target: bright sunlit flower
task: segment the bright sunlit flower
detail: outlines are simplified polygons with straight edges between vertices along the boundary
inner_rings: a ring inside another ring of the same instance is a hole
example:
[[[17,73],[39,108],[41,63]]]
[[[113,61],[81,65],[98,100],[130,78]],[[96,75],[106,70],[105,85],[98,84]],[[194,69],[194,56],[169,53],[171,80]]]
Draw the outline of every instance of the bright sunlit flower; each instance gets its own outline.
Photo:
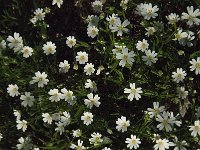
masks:
[[[8,46],[9,48],[14,50],[15,53],[21,51],[21,50],[23,46],[23,40],[19,33],[17,33],[15,32],[13,37],[9,35],[7,39],[8,43],[9,41]]]
[[[84,73],[85,71],[86,75],[91,75],[95,72],[94,65],[91,63],[87,63],[84,68]]]
[[[95,133],[95,132],[91,134],[91,138],[89,140],[91,145],[92,143],[95,147],[96,146],[103,142],[103,141],[102,137],[101,139],[102,135],[98,133]]]
[[[81,120],[83,120],[83,123],[88,126],[90,124],[93,122],[93,114],[89,112],[83,112],[85,113],[81,116]]]
[[[131,102],[134,98],[137,100],[139,100],[141,97],[140,93],[144,93],[143,92],[141,87],[137,88],[135,87],[135,83],[130,83],[130,89],[126,88],[124,89],[124,93],[128,93],[129,94],[128,98]]]
[[[169,142],[169,140],[165,139],[158,139],[157,141],[156,139],[156,144],[154,146],[154,150],[164,150],[169,149],[170,146],[173,146],[173,143]]]
[[[27,58],[31,56],[33,52],[33,49],[32,48],[28,46],[24,46],[21,51],[23,53],[23,57]]]
[[[116,58],[120,60],[119,65],[120,66],[124,67],[126,64],[127,63],[132,66],[133,62],[135,61],[133,57],[135,56],[134,52],[133,51],[129,52],[128,53],[128,48],[123,48],[122,51],[122,53],[116,53]]]
[[[87,95],[88,99],[85,99],[84,102],[87,107],[91,109],[93,106],[100,107],[98,106],[102,103],[100,101],[99,103],[100,97],[97,95],[94,96],[93,93],[91,93]]]
[[[200,24],[200,19],[196,17],[199,17],[200,16],[200,12],[199,9],[194,10],[194,7],[192,6],[188,6],[187,9],[187,13],[183,12],[181,18],[181,19],[186,20],[187,20],[187,25],[192,26],[193,24],[198,25]]]
[[[9,84],[7,89],[7,93],[12,97],[14,97],[20,95],[20,93],[18,91],[19,88],[18,87],[15,83],[15,85],[11,84]]]
[[[190,71],[195,71],[196,76],[197,75],[200,74],[200,57],[197,57],[197,60],[193,59],[190,61],[189,61],[191,65],[190,67]]]
[[[97,90],[97,86],[96,82],[89,79],[87,79],[87,82],[85,84],[85,88],[89,88],[91,91],[92,92],[96,92]]]
[[[172,77],[174,81],[178,83],[183,81],[185,78],[185,76],[188,74],[181,68],[177,68],[177,72],[172,72]]]
[[[40,20],[44,20],[45,16],[45,13],[43,9],[41,8],[39,8],[35,10],[34,15],[35,13],[35,18],[40,21]]]
[[[73,48],[71,47],[75,46],[76,42],[76,40],[74,36],[71,36],[67,37],[66,43],[68,47]]]
[[[141,144],[141,142],[139,138],[136,138],[136,135],[131,135],[131,138],[126,138],[125,144],[126,142],[127,144],[127,148],[131,149],[135,148],[133,149],[138,149],[140,144]]]
[[[55,44],[50,41],[51,42],[47,42],[47,43],[43,45],[42,50],[43,48],[44,52],[46,55],[53,54],[56,52],[56,48]]]
[[[43,120],[45,123],[52,124],[52,120],[53,120],[51,115],[48,113],[42,113]]]
[[[47,74],[44,72],[42,73],[39,71],[35,73],[35,77],[32,77],[32,81],[30,81],[30,84],[38,83],[38,87],[44,87],[45,84],[46,86],[49,81],[47,78]]]
[[[62,99],[63,99],[69,103],[70,105],[74,105],[76,102],[76,98],[73,93],[72,91],[65,89],[67,88],[62,88],[64,89],[61,89],[62,95],[61,94]]]
[[[157,117],[158,114],[162,113],[165,109],[165,107],[163,106],[159,106],[159,102],[153,102],[153,108],[148,108],[147,111],[148,115],[149,113],[150,118]]]
[[[127,131],[127,129],[130,125],[130,121],[125,119],[127,118],[123,116],[120,117],[122,118],[118,118],[118,120],[116,122],[117,126],[116,127],[117,130],[122,132],[122,133],[126,131]]]
[[[191,134],[194,138],[195,137],[198,135],[200,136],[200,121],[198,120],[194,122],[194,126],[188,126],[190,127],[189,131],[192,131]]]
[[[56,102],[60,101],[61,97],[62,99],[62,95],[63,94],[59,93],[58,89],[51,89],[48,93],[51,97],[48,99],[52,102]]]
[[[84,63],[88,62],[88,54],[85,52],[80,52],[82,51],[78,52],[77,51],[76,61],[80,62],[78,63],[81,64],[86,64]]]
[[[22,120],[16,120],[17,125],[17,129],[20,130],[21,128],[23,132],[25,132],[27,128],[27,121],[25,120],[20,121]]]
[[[54,0],[52,1],[52,5],[58,4],[56,5],[60,8],[63,3],[63,0]]]

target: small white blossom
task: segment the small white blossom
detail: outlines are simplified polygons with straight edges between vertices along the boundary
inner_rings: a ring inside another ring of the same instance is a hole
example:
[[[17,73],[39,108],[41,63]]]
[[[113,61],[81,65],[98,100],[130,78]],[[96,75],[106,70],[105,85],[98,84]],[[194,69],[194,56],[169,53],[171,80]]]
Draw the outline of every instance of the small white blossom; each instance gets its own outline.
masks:
[[[47,42],[47,43],[43,45],[42,50],[43,48],[44,52],[46,55],[53,54],[56,52],[56,48],[55,44],[50,41],[51,42]]]
[[[118,14],[114,14],[114,12],[112,15],[107,17],[106,19],[109,23],[109,27],[111,30],[111,27],[116,26],[120,20],[120,17],[119,19]]]
[[[35,10],[34,15],[35,13],[35,18],[40,21],[43,20],[44,20],[45,16],[45,13],[42,8],[39,8]]]
[[[157,30],[153,27],[148,27],[144,29],[148,32],[145,33],[145,35],[149,37],[149,36],[153,35],[156,31]]]
[[[179,15],[178,15],[175,13],[171,13],[170,15],[166,16],[167,20],[168,20],[168,24],[173,24],[177,23],[180,19]]]
[[[85,150],[87,148],[83,146],[83,141],[79,140],[78,141],[77,143],[79,144],[75,145],[76,144],[71,144],[70,148],[72,149],[79,150]]]
[[[172,72],[172,77],[174,81],[178,83],[183,81],[185,78],[185,76],[188,74],[181,68],[177,68],[177,72]]]
[[[63,99],[69,103],[70,105],[74,105],[76,102],[76,97],[74,96],[72,91],[65,89],[67,88],[62,88],[64,89],[61,89],[62,95],[61,94],[62,99]]]
[[[120,117],[122,118],[118,118],[118,120],[116,122],[117,126],[116,127],[117,130],[122,132],[122,133],[126,131],[127,131],[127,129],[130,125],[130,121],[125,119],[127,118],[123,116]]]
[[[82,134],[81,130],[79,129],[71,131],[74,132],[72,134],[74,135],[72,136],[77,138],[81,136]]]
[[[198,120],[194,122],[194,126],[188,126],[190,127],[189,131],[192,131],[191,134],[194,138],[195,137],[198,135],[200,136],[200,121]]]
[[[20,100],[22,100],[22,101],[21,105],[25,107],[29,106],[30,107],[34,106],[33,105],[33,103],[35,100],[34,96],[33,95],[32,97],[30,92],[25,92],[25,95],[21,95]]]
[[[145,61],[146,65],[152,66],[151,65],[153,64],[151,63],[156,63],[158,59],[157,57],[156,59],[157,53],[155,53],[155,51],[148,50],[146,51],[145,52],[146,56],[142,56],[142,60]]]
[[[200,74],[200,57],[197,57],[197,60],[193,59],[190,61],[189,61],[191,65],[190,67],[190,71],[195,71],[196,76],[197,75]]]
[[[69,113],[70,112],[65,112],[67,111],[63,112],[63,116],[61,116],[60,120],[63,124],[65,126],[69,125],[71,121],[71,117]]]
[[[7,93],[12,97],[18,96],[20,94],[18,90],[19,89],[17,85],[15,84],[16,85],[10,84],[9,84],[7,89]]]
[[[86,64],[84,63],[88,62],[88,54],[85,52],[81,52],[81,51],[77,53],[76,60],[77,62],[78,60],[79,64]]]
[[[163,106],[159,106],[159,102],[153,102],[153,108],[148,108],[147,111],[148,115],[149,113],[150,118],[157,117],[158,114],[162,113],[165,109],[165,107]]]
[[[98,35],[99,29],[97,27],[93,26],[89,26],[87,29],[87,33],[89,37],[94,38]]]
[[[92,6],[94,11],[97,12],[101,12],[102,10],[103,5],[101,1],[99,0],[94,0],[96,1],[92,2]]]
[[[141,142],[139,138],[136,138],[136,135],[131,135],[131,137],[130,138],[126,138],[125,144],[126,142],[127,144],[127,148],[131,149],[135,148],[133,149],[138,149],[140,144],[141,144]]]
[[[136,47],[137,49],[142,51],[143,52],[149,48],[149,44],[148,44],[147,40],[143,39],[142,41],[138,41],[136,45]]]
[[[174,146],[173,145],[170,141],[169,143],[169,140],[165,139],[158,139],[157,141],[156,139],[156,144],[154,146],[154,150],[162,150],[169,149],[170,146]]]
[[[83,112],[85,113],[81,116],[81,120],[83,120],[84,124],[88,126],[90,124],[93,122],[93,114],[89,112]]]
[[[16,118],[16,120],[20,120],[21,119],[21,115],[20,111],[16,110],[15,109],[13,113]]]
[[[48,113],[42,113],[43,120],[45,123],[52,124],[52,116]]]
[[[0,43],[0,50],[6,49],[6,41],[4,40],[3,39]]]
[[[13,37],[9,35],[7,39],[8,43],[9,42],[8,46],[9,48],[14,50],[15,53],[20,51],[22,49],[23,45],[23,40],[19,33],[17,33],[15,32]]]
[[[31,56],[33,52],[33,49],[32,48],[28,46],[24,46],[21,51],[23,53],[23,57],[27,58]]]
[[[130,83],[130,89],[126,88],[124,89],[124,93],[128,93],[129,94],[128,98],[131,102],[134,98],[137,100],[139,100],[141,97],[140,93],[144,93],[143,92],[141,87],[137,88],[135,87],[135,83]]]
[[[20,130],[21,128],[23,132],[25,132],[27,128],[27,121],[25,120],[20,121],[22,120],[16,120],[17,125],[17,129]]]
[[[59,100],[63,97],[61,97],[62,95],[63,94],[59,93],[58,89],[52,89],[47,93],[52,96],[48,99],[52,102],[56,102],[61,101]]]
[[[177,88],[178,97],[182,99],[184,99],[188,96],[188,92],[187,90],[186,92],[184,87],[181,87]]]
[[[56,5],[60,8],[63,3],[63,0],[54,0],[52,1],[52,5],[58,4]]]
[[[124,34],[122,33],[127,33],[129,31],[126,27],[131,23],[127,20],[126,20],[122,23],[121,24],[121,20],[118,20],[116,24],[117,25],[112,26],[111,29],[112,32],[117,32],[117,36],[121,36]]]
[[[66,43],[68,47],[73,48],[71,47],[75,46],[76,42],[76,38],[75,40],[74,36],[70,36],[68,37],[67,38]]]
[[[94,65],[91,63],[87,63],[84,68],[84,73],[85,71],[86,75],[91,75],[95,72]]]
[[[97,90],[97,86],[96,82],[89,79],[87,79],[87,82],[85,84],[85,88],[89,88],[91,91],[92,92],[96,92]]]
[[[134,52],[133,51],[129,52],[128,53],[128,48],[123,48],[122,51],[122,53],[116,53],[116,58],[120,60],[119,65],[120,66],[124,67],[126,64],[127,63],[132,66],[133,62],[135,61],[133,57],[135,56]]]
[[[89,140],[91,145],[92,144],[95,146],[97,146],[104,141],[103,140],[102,137],[101,139],[102,135],[98,133],[95,133],[95,132],[91,134],[91,138]]]
[[[32,81],[30,81],[30,84],[38,83],[38,87],[44,87],[45,84],[46,86],[49,81],[47,78],[47,74],[44,72],[40,73],[42,72],[39,71],[35,73],[35,77],[32,77]]]
[[[97,95],[94,96],[93,93],[91,93],[87,95],[88,99],[85,99],[84,102],[87,107],[91,109],[93,106],[100,107],[98,106],[102,103],[100,101],[99,103],[100,97]]]
[[[59,71],[62,73],[67,73],[69,71],[70,67],[70,65],[67,60],[64,60],[64,62],[60,62],[59,65]]]

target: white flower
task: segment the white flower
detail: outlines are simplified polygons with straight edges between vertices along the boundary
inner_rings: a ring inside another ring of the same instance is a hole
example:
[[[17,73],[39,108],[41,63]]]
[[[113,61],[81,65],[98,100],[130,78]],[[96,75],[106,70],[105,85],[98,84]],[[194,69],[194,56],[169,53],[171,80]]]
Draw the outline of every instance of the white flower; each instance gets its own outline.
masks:
[[[63,73],[67,73],[69,71],[70,67],[70,65],[67,60],[64,60],[64,62],[60,62],[59,65],[59,71]]]
[[[87,126],[93,122],[93,114],[89,112],[83,112],[85,113],[81,116],[81,120],[83,120],[85,125],[87,125]]]
[[[153,64],[151,63],[157,63],[155,62],[159,59],[157,57],[156,59],[157,53],[155,53],[155,51],[148,50],[146,51],[145,52],[146,56],[142,56],[142,60],[145,61],[146,64],[150,66]]]
[[[78,52],[77,51],[76,61],[80,62],[78,63],[81,64],[86,64],[84,63],[88,62],[88,54],[85,52],[80,52],[82,51]]]
[[[52,102],[56,102],[61,101],[59,100],[63,97],[61,97],[62,95],[63,94],[59,93],[58,89],[52,89],[47,93],[52,96],[48,99]]]
[[[147,31],[145,34],[146,35],[149,37],[149,36],[154,34],[156,31],[157,30],[153,27],[148,27],[144,29]]]
[[[184,87],[181,87],[177,88],[178,97],[182,99],[184,99],[188,96],[188,92],[187,90],[186,92]]]
[[[131,135],[131,138],[126,138],[125,144],[126,142],[127,144],[127,148],[132,149],[134,148],[135,149],[139,148],[139,144],[141,144],[141,142],[139,138],[136,138],[136,135]]]
[[[81,130],[79,129],[71,131],[74,133],[72,133],[74,138],[75,136],[76,138],[81,136],[82,134]]]
[[[195,69],[195,73],[196,75],[200,74],[200,57],[197,57],[197,60],[193,59],[190,61],[189,61],[191,65],[190,67],[190,71],[194,71]]]
[[[128,48],[123,48],[122,51],[122,53],[116,53],[116,58],[119,59],[120,59],[119,66],[120,66],[124,67],[126,64],[127,63],[132,66],[133,62],[135,61],[133,57],[135,56],[134,52],[133,51],[129,52],[128,53]]]
[[[71,117],[69,113],[70,112],[65,112],[67,111],[63,112],[63,116],[61,116],[60,120],[63,124],[65,126],[69,125],[71,121]]]
[[[100,107],[98,106],[102,103],[100,101],[99,103],[100,97],[97,95],[94,96],[93,93],[91,93],[87,95],[88,99],[85,99],[84,102],[87,107],[91,109],[93,106]]]
[[[30,19],[30,21],[34,26],[36,24],[37,20],[37,19],[38,18],[34,17]]]
[[[78,139],[78,144],[77,145],[73,144],[71,144],[70,148],[72,149],[81,150],[85,150],[86,149],[83,145],[83,141],[79,140]]]
[[[156,139],[156,144],[154,146],[154,150],[162,150],[169,149],[169,147],[173,145],[170,141],[169,143],[169,140],[165,139],[158,139],[157,141]]]
[[[175,146],[174,150],[188,150],[184,147],[189,145],[187,143],[185,140],[181,141],[178,141],[178,139],[175,135],[173,142],[174,146],[173,144],[174,148]]]
[[[126,46],[117,45],[116,44],[114,49],[112,49],[113,54],[120,53],[122,53],[122,50],[126,48]]]
[[[7,41],[3,40],[0,42],[0,50],[5,49],[6,49],[6,42]]]
[[[189,7],[188,5],[187,9],[188,13],[183,12],[181,18],[181,19],[185,20],[189,20],[187,21],[187,25],[192,26],[193,24],[198,25],[200,24],[200,19],[196,17],[199,17],[200,16],[200,12],[199,9],[196,9],[194,12],[194,7],[192,6]]]
[[[167,132],[172,131],[172,127],[173,127],[175,123],[178,127],[179,126],[181,125],[181,121],[177,121],[173,114],[173,112],[170,113],[165,111],[161,114],[158,114],[156,118],[156,122],[157,121],[161,123],[157,125],[157,129],[158,127],[160,131],[161,130],[165,129],[166,131]]]
[[[120,5],[125,11],[127,8],[127,3],[128,5],[129,0],[121,0]]]
[[[63,0],[54,0],[52,1],[52,5],[58,4],[56,5],[60,8],[63,3]]]
[[[180,44],[183,46],[187,45],[189,47],[193,46],[193,43],[191,41],[195,39],[194,32],[190,31],[188,31],[186,32],[187,36],[185,38],[181,38],[179,41],[179,45]]]
[[[147,40],[143,39],[142,41],[138,41],[136,45],[136,47],[137,49],[142,51],[143,52],[149,48],[149,44],[148,44]]]
[[[67,88],[62,88],[64,89],[61,89],[62,95],[61,94],[62,99],[63,99],[69,103],[70,105],[74,105],[76,102],[76,97],[74,96],[72,91],[65,89]]]
[[[145,18],[143,19],[150,20],[152,18],[156,18],[158,16],[157,11],[160,9],[156,6],[158,5],[156,5],[153,7],[151,3],[147,4],[143,4],[141,5],[140,3],[139,7],[137,7],[138,12],[139,10],[139,14],[140,14]]]
[[[92,143],[95,147],[96,146],[103,142],[103,139],[101,137],[103,136],[101,134],[93,132],[91,135],[92,136],[89,140],[91,145]]]
[[[32,150],[41,150],[39,148],[35,148]]]
[[[17,128],[18,130],[22,129],[23,132],[25,132],[27,128],[27,121],[26,120],[22,120],[21,122],[21,120],[17,120],[16,122],[17,124]]]
[[[21,115],[20,111],[16,110],[14,110],[14,113],[13,113],[16,118],[16,120],[20,120],[21,119]]]
[[[119,19],[116,24],[117,25],[112,26],[111,29],[112,32],[117,32],[117,36],[122,36],[123,32],[126,33],[129,31],[126,27],[131,23],[127,20],[125,20],[122,24],[120,19]]]
[[[55,131],[58,131],[60,134],[61,136],[62,134],[65,130],[64,127],[65,125],[61,122],[58,122],[54,123],[58,126],[55,128]]]
[[[34,15],[35,13],[35,18],[38,20],[44,20],[45,17],[45,13],[42,8],[39,8],[35,10]]]
[[[118,120],[116,122],[117,126],[116,127],[117,130],[122,132],[122,133],[126,131],[127,131],[127,127],[131,126],[130,125],[130,121],[125,119],[127,118],[123,116],[120,117],[122,118],[118,118]]]
[[[92,38],[95,38],[98,34],[99,31],[97,27],[93,26],[88,26],[87,31],[88,36]]]
[[[176,41],[177,39],[180,43],[181,39],[188,37],[187,36],[189,35],[187,33],[182,31],[182,29],[178,28],[177,31],[179,32],[175,33],[175,37],[176,38],[172,39]]]
[[[7,89],[7,93],[12,97],[18,96],[20,93],[18,91],[19,88],[18,87],[15,83],[15,85],[11,84],[9,84]]]
[[[170,15],[166,16],[167,20],[168,20],[168,24],[173,24],[177,23],[180,19],[179,15],[178,15],[175,13],[171,13]]]
[[[57,121],[59,121],[61,117],[60,115],[62,114],[58,113],[54,113],[50,116],[52,116],[52,120]]]
[[[28,46],[24,46],[21,51],[23,53],[23,57],[27,58],[31,56],[33,52],[33,49],[32,48]]]
[[[86,75],[90,75],[94,73],[95,72],[94,65],[91,63],[87,63],[84,68],[84,73],[85,71]]]
[[[160,106],[159,108],[159,102],[153,102],[153,108],[148,108],[147,110],[148,112],[147,113],[149,114],[150,118],[157,117],[158,113],[159,114],[165,110],[165,107],[164,106]]]
[[[42,113],[43,120],[45,123],[52,124],[52,118],[50,114],[48,113]]]
[[[86,20],[88,24],[88,28],[90,26],[96,26],[97,28],[99,21],[99,17],[96,15],[88,15],[87,19]]]
[[[66,43],[68,47],[73,48],[71,47],[75,46],[76,42],[76,38],[75,40],[74,36],[70,36],[68,37],[67,38]]]
[[[185,76],[188,74],[181,68],[177,68],[177,72],[172,72],[172,77],[174,81],[178,83],[183,81],[185,78]]]
[[[103,5],[101,1],[99,0],[94,0],[96,1],[92,2],[92,6],[94,11],[96,12],[100,12],[102,9]]]
[[[28,92],[25,92],[25,95],[21,95],[20,100],[21,98],[22,102],[21,105],[25,107],[29,106],[30,107],[34,106],[33,105],[33,103],[35,100],[34,96],[29,95],[32,93]]]
[[[22,38],[19,33],[17,33],[15,32],[13,37],[9,35],[7,39],[8,43],[9,42],[8,46],[10,49],[14,49],[14,52],[17,52],[21,50],[23,46],[23,42]]]
[[[198,135],[200,136],[200,121],[198,120],[194,122],[194,126],[188,126],[190,127],[189,131],[192,131],[191,134],[194,138],[195,137]]]
[[[18,140],[19,144],[16,145],[17,149],[19,150],[23,149],[24,150],[28,150],[32,148],[32,146],[31,141],[29,137],[26,137],[25,139],[22,137],[21,136]]]
[[[94,92],[92,91],[96,92],[97,90],[97,86],[96,82],[89,79],[87,79],[87,82],[85,84],[85,88],[90,88],[91,92]]]
[[[1,141],[3,137],[2,133],[0,133],[0,141]]]
[[[106,19],[109,23],[109,27],[111,30],[111,27],[116,26],[120,20],[120,17],[119,19],[118,14],[114,14],[113,12],[112,16],[108,16]]]
[[[51,42],[47,42],[47,43],[43,45],[42,50],[43,48],[44,52],[46,55],[53,54],[56,52],[56,48],[55,44],[50,41]]]
[[[124,93],[129,93],[128,99],[131,101],[135,98],[137,100],[139,100],[141,97],[140,93],[144,93],[143,92],[141,87],[137,88],[135,88],[135,83],[130,83],[130,89],[126,88],[124,89]]]
[[[35,77],[32,77],[32,81],[30,81],[30,84],[38,83],[38,87],[44,87],[44,85],[48,85],[46,84],[50,81],[49,80],[45,78],[47,78],[47,74],[44,72],[42,73],[39,71],[35,73]]]

